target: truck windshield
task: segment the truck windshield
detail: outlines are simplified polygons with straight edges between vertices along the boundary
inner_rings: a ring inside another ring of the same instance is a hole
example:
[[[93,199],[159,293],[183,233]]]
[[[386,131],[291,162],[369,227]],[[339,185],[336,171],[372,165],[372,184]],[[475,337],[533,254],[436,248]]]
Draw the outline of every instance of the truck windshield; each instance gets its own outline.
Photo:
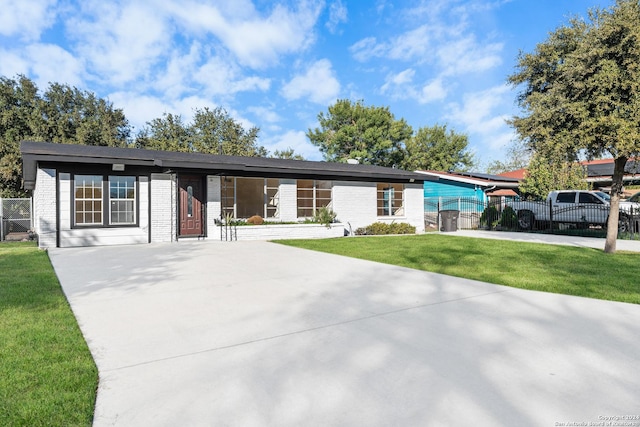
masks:
[[[607,202],[610,202],[610,196],[607,194],[603,192],[595,192],[599,197]]]

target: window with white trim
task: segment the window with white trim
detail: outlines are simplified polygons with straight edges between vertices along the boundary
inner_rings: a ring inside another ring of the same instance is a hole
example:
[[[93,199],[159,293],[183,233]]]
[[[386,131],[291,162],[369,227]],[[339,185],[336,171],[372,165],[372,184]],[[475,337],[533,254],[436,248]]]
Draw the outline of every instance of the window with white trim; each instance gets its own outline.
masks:
[[[330,207],[332,200],[332,181],[314,180],[297,180],[297,217],[304,218],[313,217],[317,210],[323,207]]]
[[[377,216],[400,216],[404,215],[404,184],[384,183],[377,183]]]
[[[75,224],[80,225],[103,225],[103,205],[102,176],[90,175],[75,175],[74,183],[75,213]]]
[[[135,177],[129,176],[109,176],[109,194],[110,224],[114,225],[119,224],[136,224],[136,181]]]
[[[135,225],[137,218],[137,201],[136,176],[120,176],[82,175],[78,174],[74,176],[73,206],[74,210],[73,217],[75,226],[108,226]]]

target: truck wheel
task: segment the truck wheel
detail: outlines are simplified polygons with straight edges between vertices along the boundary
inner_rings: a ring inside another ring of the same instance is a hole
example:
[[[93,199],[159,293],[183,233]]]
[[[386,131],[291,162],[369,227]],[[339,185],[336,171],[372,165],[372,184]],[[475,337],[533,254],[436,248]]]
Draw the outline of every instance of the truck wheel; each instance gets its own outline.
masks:
[[[625,233],[630,231],[631,229],[631,225],[629,217],[625,214],[620,212],[618,220],[618,233]],[[602,225],[604,230],[606,230],[608,225],[609,218],[608,216],[606,222]]]
[[[625,233],[630,231],[630,221],[628,216],[624,214],[620,213],[619,215],[618,226],[618,232],[621,233]]]
[[[533,227],[535,221],[535,217],[532,211],[524,210],[522,211],[518,211],[518,225],[521,229],[526,230],[531,230]]]

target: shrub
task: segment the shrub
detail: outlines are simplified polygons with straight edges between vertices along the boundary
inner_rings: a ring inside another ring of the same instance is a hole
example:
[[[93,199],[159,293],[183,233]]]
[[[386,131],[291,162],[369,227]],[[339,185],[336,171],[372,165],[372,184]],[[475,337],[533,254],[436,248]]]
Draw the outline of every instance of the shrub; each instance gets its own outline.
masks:
[[[499,215],[498,211],[495,206],[488,206],[483,212],[480,218],[480,222],[481,226],[492,228],[496,226],[498,221]]]
[[[512,229],[517,228],[518,220],[517,214],[513,208],[507,205],[502,212],[499,223],[503,228]]]
[[[322,207],[317,209],[312,220],[313,223],[317,223],[322,224],[330,228],[330,224],[336,221],[337,214],[327,207]]]
[[[260,216],[259,215],[255,215],[248,218],[246,222],[249,224],[256,225],[260,225],[264,223],[264,219]]]
[[[368,226],[356,229],[355,234],[358,235],[378,235],[401,234],[415,234],[416,230],[415,226],[413,226],[407,223],[387,223],[377,222]]]

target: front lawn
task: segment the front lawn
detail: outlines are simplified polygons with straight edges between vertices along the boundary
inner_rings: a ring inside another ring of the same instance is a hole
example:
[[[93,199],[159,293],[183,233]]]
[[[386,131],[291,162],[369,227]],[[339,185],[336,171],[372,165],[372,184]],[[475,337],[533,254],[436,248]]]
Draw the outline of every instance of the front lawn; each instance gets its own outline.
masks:
[[[92,422],[98,379],[97,370],[74,316],[62,291],[46,252],[38,250],[33,243],[1,243],[0,248],[0,426],[90,426]]]
[[[315,240],[281,240],[276,242],[292,246],[342,255],[482,281],[519,288],[640,304],[640,254],[619,252],[613,256],[596,249],[474,238],[458,237],[449,235],[427,234],[407,236],[388,236]]]

